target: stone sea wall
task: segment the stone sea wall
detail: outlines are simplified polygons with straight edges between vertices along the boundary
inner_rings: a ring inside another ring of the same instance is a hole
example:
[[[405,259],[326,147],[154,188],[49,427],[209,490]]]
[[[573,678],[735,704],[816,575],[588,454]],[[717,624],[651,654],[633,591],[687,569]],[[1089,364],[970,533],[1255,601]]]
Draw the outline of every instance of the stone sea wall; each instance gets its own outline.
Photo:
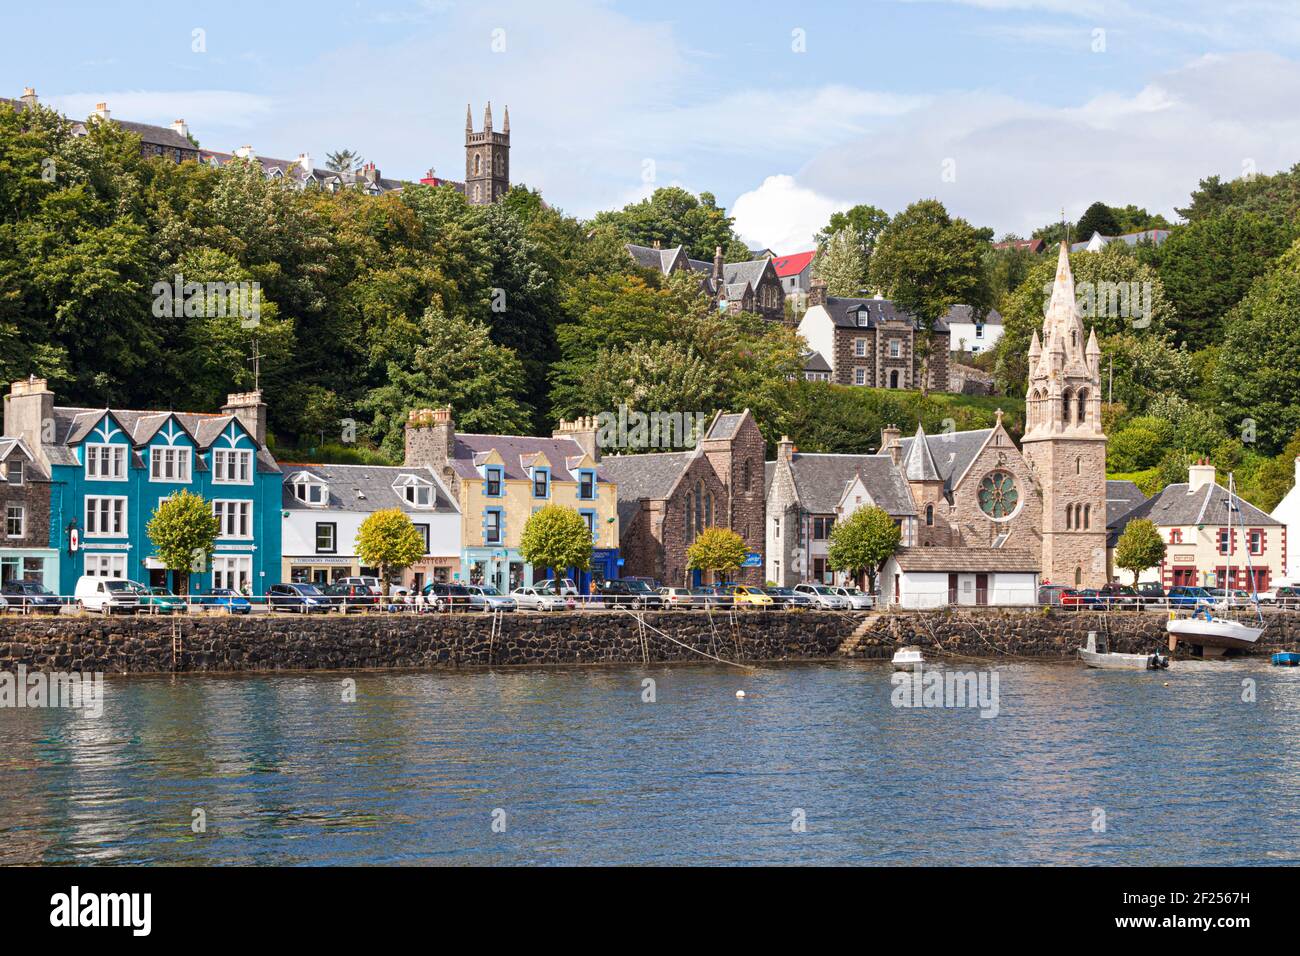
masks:
[[[1136,653],[1167,646],[1162,614],[986,610],[899,613],[741,612],[735,618],[692,612],[646,612],[644,631],[631,615],[598,612],[503,615],[496,631],[491,616],[459,615],[313,617],[256,615],[248,617],[100,617],[96,616],[0,617],[0,671],[11,671],[21,663],[29,669],[131,673],[441,668],[706,661],[696,650],[733,662],[888,659],[899,645],[920,645],[931,658],[1071,660],[1091,629],[1108,635],[1113,650]],[[1268,614],[1269,628],[1256,654],[1300,647],[1300,613]],[[173,655],[174,633],[179,633],[179,654]]]

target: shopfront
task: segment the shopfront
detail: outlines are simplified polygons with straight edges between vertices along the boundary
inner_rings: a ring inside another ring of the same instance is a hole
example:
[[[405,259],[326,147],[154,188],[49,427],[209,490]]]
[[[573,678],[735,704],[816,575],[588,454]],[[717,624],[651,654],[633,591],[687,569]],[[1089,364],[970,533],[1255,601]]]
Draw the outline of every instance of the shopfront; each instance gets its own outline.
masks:
[[[0,584],[18,580],[30,581],[41,584],[54,593],[61,593],[60,586],[58,552],[52,549],[0,549]]]

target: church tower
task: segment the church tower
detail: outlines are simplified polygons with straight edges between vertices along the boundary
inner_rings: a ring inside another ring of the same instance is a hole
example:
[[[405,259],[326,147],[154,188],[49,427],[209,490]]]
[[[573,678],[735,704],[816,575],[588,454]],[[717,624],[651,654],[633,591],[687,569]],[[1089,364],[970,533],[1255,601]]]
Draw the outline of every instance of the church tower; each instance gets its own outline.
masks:
[[[503,127],[500,132],[494,132],[491,106],[488,102],[484,117],[484,127],[482,132],[474,132],[471,110],[467,104],[466,131],[466,170],[465,183],[466,197],[471,205],[487,205],[501,201],[510,188],[509,177],[510,125],[508,106],[505,111]]]
[[[1094,328],[1086,340],[1068,255],[1068,246],[1063,242],[1060,247],[1057,270],[1040,337],[1036,330],[1030,346],[1026,429],[1021,448],[1043,492],[1042,580],[1066,586],[1098,587],[1107,582],[1106,537],[1106,438],[1101,425],[1101,354]]]

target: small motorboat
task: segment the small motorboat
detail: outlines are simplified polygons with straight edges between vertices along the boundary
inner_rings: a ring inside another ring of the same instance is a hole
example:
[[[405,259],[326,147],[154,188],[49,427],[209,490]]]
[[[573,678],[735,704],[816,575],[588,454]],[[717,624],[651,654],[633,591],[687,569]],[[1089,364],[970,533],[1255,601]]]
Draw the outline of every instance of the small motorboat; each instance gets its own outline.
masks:
[[[1264,631],[1265,627],[1256,627],[1237,621],[1212,615],[1208,609],[1202,608],[1191,617],[1183,618],[1171,617],[1167,624],[1168,633],[1174,638],[1188,644],[1201,646],[1205,657],[1221,656],[1228,649],[1242,650],[1252,648]]]
[[[1089,631],[1086,646],[1078,650],[1080,659],[1089,667],[1097,669],[1126,670],[1163,670],[1169,668],[1169,657],[1158,651],[1148,654],[1109,653],[1105,638],[1098,636],[1097,632]]]
[[[1300,666],[1300,653],[1292,652],[1279,652],[1272,655],[1271,662],[1273,666]]]
[[[892,659],[892,664],[895,670],[908,670],[920,666],[925,662],[920,649],[915,646],[904,646],[896,651]]]

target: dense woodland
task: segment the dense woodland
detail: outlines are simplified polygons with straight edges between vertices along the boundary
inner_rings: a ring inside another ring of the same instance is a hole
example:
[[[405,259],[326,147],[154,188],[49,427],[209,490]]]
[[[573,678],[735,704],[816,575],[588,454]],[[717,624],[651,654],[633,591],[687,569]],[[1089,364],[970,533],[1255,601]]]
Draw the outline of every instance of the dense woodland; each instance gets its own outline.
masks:
[[[252,386],[256,346],[275,448],[283,457],[347,460],[400,458],[401,426],[410,408],[450,403],[463,430],[549,433],[556,419],[618,408],[689,411],[750,407],[770,442],[787,433],[806,451],[862,452],[875,448],[884,423],[936,430],[987,426],[1002,404],[1013,432],[1021,426],[1027,343],[1040,318],[1057,254],[993,249],[991,231],[950,216],[939,201],[922,200],[892,215],[866,204],[836,215],[821,234],[816,270],[837,295],[873,288],[899,301],[928,325],[956,301],[1001,311],[1007,326],[1001,345],[980,359],[1012,401],[846,388],[800,381],[801,343],[792,330],[748,315],[722,316],[698,295],[691,275],[667,278],[633,268],[623,243],[686,245],[693,257],[708,259],[720,244],[731,262],[746,254],[729,218],[712,196],[669,187],[640,202],[581,221],[546,204],[538,193],[518,185],[499,206],[471,207],[452,188],[415,185],[383,196],[301,190],[265,178],[254,163],[234,162],[220,169],[141,158],[135,137],[108,123],[93,123],[83,137],[53,111],[0,112],[0,370],[9,380],[34,373],[48,378],[62,403],[213,411],[228,392]],[[1148,490],[1185,477],[1188,459],[1207,454],[1257,503],[1269,508],[1287,491],[1300,444],[1300,244],[1296,244],[1300,166],[1288,172],[1231,182],[1203,180],[1164,246],[1109,246],[1071,259],[1079,282],[1149,282],[1149,324],[1109,315],[1095,319],[1105,354],[1111,472],[1134,476]],[[154,315],[154,285],[180,274],[186,282],[258,282],[261,312],[254,328],[237,315]],[[1094,204],[1078,224],[1048,225],[1037,234],[1049,239],[1168,226],[1139,208]]]

